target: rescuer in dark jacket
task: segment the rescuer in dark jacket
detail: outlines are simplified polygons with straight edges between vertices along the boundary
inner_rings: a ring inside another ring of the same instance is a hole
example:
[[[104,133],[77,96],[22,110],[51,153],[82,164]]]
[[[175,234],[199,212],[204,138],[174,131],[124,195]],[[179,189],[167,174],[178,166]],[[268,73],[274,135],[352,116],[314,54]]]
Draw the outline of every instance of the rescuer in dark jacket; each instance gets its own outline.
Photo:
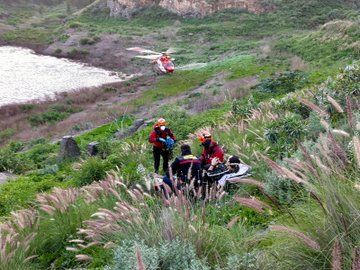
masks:
[[[173,183],[175,179],[174,176],[176,176],[176,180],[179,188],[184,184],[190,184],[191,181],[194,181],[194,185],[197,186],[200,184],[202,178],[201,161],[196,156],[192,155],[191,149],[189,145],[183,144],[181,147],[181,156],[177,157],[171,165],[170,169],[167,173],[163,180],[168,185],[173,189]]]

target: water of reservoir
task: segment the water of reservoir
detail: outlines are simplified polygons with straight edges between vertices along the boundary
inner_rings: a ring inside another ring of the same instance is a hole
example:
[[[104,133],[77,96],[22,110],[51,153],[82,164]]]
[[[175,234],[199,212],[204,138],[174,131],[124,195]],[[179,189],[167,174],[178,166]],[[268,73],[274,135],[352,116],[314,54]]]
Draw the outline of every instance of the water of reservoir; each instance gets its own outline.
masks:
[[[119,82],[124,80],[124,74],[113,74],[109,71],[65,59],[60,59],[55,57],[38,55],[29,49],[8,46],[4,46],[0,48],[0,106],[7,104],[25,102],[30,100],[50,98],[54,97],[55,93],[75,90],[81,88],[98,86],[109,83]]]

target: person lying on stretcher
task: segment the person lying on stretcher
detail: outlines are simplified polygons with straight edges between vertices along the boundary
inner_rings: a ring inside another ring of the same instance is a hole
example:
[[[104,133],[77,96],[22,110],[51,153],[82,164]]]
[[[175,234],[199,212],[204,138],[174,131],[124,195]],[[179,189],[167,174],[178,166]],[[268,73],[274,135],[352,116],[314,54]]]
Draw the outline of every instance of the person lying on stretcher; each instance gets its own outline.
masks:
[[[227,161],[225,165],[227,169],[221,169],[225,167],[222,165],[221,167],[221,164],[219,160],[213,160],[211,165],[208,171],[207,172],[207,176],[210,178],[215,179],[218,185],[222,187],[226,185],[227,182],[231,183],[231,180],[236,178],[249,176],[250,174],[251,167],[245,164],[241,163],[240,159],[236,156],[231,156]]]

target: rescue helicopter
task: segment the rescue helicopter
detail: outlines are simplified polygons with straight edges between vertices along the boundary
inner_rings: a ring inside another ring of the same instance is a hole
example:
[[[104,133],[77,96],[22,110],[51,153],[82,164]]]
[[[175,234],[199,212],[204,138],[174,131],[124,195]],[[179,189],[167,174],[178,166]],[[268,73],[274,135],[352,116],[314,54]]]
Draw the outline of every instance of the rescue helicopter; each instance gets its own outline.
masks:
[[[157,52],[139,47],[131,47],[126,50],[136,52],[143,55],[138,55],[134,57],[138,58],[151,60],[151,62],[156,73],[160,75],[161,74],[172,74],[175,70],[174,58],[171,57],[171,54],[175,53],[175,50],[171,48],[164,52]]]

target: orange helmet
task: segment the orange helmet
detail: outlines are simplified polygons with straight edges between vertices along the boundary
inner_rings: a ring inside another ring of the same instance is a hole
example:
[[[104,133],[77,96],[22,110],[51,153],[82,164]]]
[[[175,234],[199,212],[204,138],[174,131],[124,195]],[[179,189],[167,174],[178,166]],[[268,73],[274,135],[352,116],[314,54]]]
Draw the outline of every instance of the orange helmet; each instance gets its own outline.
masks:
[[[212,138],[212,137],[211,133],[207,131],[202,131],[204,132],[201,132],[198,136],[199,141],[203,143],[204,142],[207,140]]]
[[[167,124],[164,118],[159,118],[156,123],[156,125],[157,127],[164,126]]]

